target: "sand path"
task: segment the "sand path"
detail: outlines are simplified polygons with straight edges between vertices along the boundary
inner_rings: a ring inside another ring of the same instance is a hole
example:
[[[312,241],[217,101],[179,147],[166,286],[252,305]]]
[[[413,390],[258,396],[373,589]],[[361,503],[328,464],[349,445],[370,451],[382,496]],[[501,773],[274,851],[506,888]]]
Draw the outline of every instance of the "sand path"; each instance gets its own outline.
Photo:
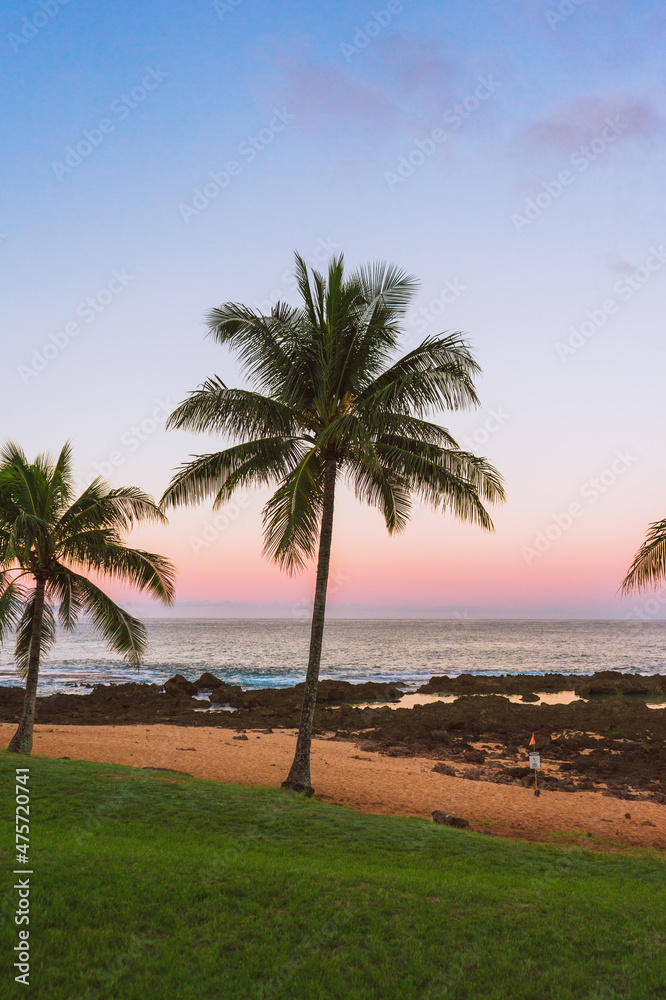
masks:
[[[313,740],[312,775],[316,798],[371,813],[429,817],[435,808],[466,818],[475,829],[520,839],[544,840],[562,831],[574,842],[590,833],[611,843],[666,849],[666,807],[657,803],[625,801],[590,792],[567,793],[547,790],[537,799],[531,789],[469,780],[433,773],[433,760],[421,757],[394,758],[361,749],[354,743],[317,738]],[[279,787],[290,765],[295,743],[294,730],[277,730],[269,735],[248,731],[246,740],[234,739],[234,730],[163,725],[71,726],[39,725],[35,727],[34,755],[123,764],[132,766],[171,768],[198,777],[242,785]],[[16,726],[0,723],[0,745],[7,746]]]

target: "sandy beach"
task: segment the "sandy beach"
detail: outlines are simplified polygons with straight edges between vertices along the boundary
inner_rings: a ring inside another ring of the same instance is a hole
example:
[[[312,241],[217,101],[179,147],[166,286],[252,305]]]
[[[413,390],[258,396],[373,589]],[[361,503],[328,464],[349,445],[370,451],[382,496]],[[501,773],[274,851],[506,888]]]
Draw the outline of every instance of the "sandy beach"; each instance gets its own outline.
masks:
[[[609,845],[626,845],[666,849],[666,808],[657,802],[628,801],[584,791],[573,793],[546,791],[537,799],[529,788],[472,781],[433,772],[433,760],[424,756],[392,757],[366,750],[352,742],[315,737],[312,752],[312,777],[316,798],[370,813],[428,817],[435,808],[468,819],[473,829],[507,837],[540,841],[557,839],[594,844],[599,837]],[[278,787],[286,775],[293,754],[295,730],[277,730],[271,733],[247,732],[245,740],[229,729],[164,725],[69,726],[36,725],[33,751],[34,755],[121,764],[141,768],[165,768],[202,778],[242,785]],[[2,723],[0,737],[6,747],[15,727]]]

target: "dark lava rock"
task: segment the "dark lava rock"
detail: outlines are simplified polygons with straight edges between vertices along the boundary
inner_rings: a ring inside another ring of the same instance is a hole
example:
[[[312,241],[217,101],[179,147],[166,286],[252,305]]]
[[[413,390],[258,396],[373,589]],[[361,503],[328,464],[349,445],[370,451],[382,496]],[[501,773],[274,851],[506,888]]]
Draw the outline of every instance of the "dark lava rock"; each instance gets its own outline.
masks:
[[[456,777],[456,772],[454,768],[444,763],[439,763],[432,768],[433,772]]]
[[[216,688],[224,684],[224,682],[215,677],[212,673],[205,671],[196,681],[192,682],[198,691],[211,692]]]
[[[246,741],[249,739],[247,735],[243,734],[233,736],[232,739],[237,740],[241,740]]]
[[[666,676],[662,675],[643,676],[636,674],[622,673],[611,671],[599,671],[592,676],[583,678],[575,685],[574,689],[578,697],[618,695],[632,695],[645,696],[666,694]]]
[[[539,702],[539,696],[536,694],[530,692],[526,692],[521,695],[521,701],[527,703]]]
[[[25,689],[20,687],[14,686],[8,687],[0,686],[0,718],[4,721],[18,721],[18,717],[24,701],[25,693]]]
[[[444,825],[462,829],[469,828],[470,825],[468,821],[460,817],[457,817],[446,813],[440,810],[434,810],[432,813],[433,822],[440,825]]]
[[[502,675],[495,677],[465,674],[454,677],[446,675],[434,676],[418,689],[419,693],[448,694],[519,694],[537,692],[557,692],[574,689],[574,683],[581,680],[580,675],[568,675],[549,673],[542,675]]]
[[[190,697],[196,695],[198,690],[194,683],[189,681],[182,675],[178,674],[164,682],[164,691],[171,696],[178,697]]]
[[[391,701],[400,699],[404,693],[397,685],[389,682],[369,682],[354,684],[347,681],[323,680],[318,682],[317,695],[318,703],[339,702]],[[306,683],[302,682],[295,685],[293,689],[302,698]]]
[[[429,733],[431,741],[436,742],[444,746],[452,746],[454,742],[453,738],[444,730],[434,730]]]
[[[211,704],[228,704],[236,708],[242,699],[244,693],[241,687],[237,685],[231,685],[224,682],[219,682],[211,692],[210,697]]]
[[[477,764],[483,764],[485,760],[485,755],[479,750],[472,749],[470,750],[466,750],[463,754],[463,759],[465,762]]]
[[[528,766],[515,766],[517,767],[504,768],[502,773],[504,773],[513,779],[522,779],[529,776],[532,772]]]

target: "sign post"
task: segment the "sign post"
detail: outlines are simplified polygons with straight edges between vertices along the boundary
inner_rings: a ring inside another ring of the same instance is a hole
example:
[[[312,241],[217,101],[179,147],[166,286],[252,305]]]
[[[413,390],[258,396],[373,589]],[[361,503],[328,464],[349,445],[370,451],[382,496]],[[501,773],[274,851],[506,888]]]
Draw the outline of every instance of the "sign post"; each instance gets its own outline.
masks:
[[[540,797],[540,791],[538,787],[538,780],[537,775],[540,768],[540,756],[538,752],[536,752],[535,745],[535,736],[533,732],[529,747],[530,747],[529,754],[529,763],[530,769],[534,770],[535,779],[534,788],[534,793],[536,797]]]

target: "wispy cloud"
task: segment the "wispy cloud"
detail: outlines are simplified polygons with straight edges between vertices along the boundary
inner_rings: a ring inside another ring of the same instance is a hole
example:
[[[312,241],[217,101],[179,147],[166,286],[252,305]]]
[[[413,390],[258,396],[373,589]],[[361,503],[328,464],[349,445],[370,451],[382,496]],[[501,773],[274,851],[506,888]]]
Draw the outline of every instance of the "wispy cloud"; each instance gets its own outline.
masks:
[[[563,104],[552,113],[526,125],[522,133],[523,145],[531,150],[569,153],[596,137],[609,120],[617,121],[622,130],[623,138],[651,139],[664,131],[664,120],[650,100],[620,95],[586,96]]]
[[[283,78],[281,90],[284,101],[294,108],[302,125],[311,130],[338,125],[371,130],[375,138],[430,125],[459,94],[463,77],[460,65],[440,44],[403,32],[396,32],[386,37],[377,39],[365,50],[359,52],[353,62],[318,60],[309,48],[303,45],[293,49],[279,60]]]
[[[310,58],[301,56],[285,67],[285,102],[294,109],[300,123],[310,129],[333,122],[348,125],[370,126],[381,131],[388,131],[398,124],[402,116],[395,102],[375,84],[365,82],[355,76],[343,66],[332,63],[317,63]]]

